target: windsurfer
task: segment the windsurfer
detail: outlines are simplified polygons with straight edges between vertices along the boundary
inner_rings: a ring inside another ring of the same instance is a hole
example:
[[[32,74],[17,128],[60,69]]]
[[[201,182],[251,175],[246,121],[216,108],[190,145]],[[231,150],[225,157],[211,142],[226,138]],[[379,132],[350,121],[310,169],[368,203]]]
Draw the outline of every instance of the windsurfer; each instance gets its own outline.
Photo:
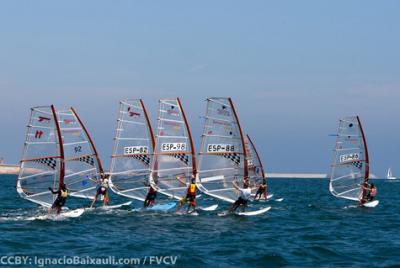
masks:
[[[368,198],[368,202],[374,201],[372,200],[375,198],[377,194],[377,188],[372,182],[370,188],[370,193]]]
[[[364,182],[363,186],[362,184],[363,193],[363,197],[360,201],[361,204],[365,204],[364,203],[373,201],[377,194],[377,188],[373,183],[369,184],[368,182]]]
[[[97,190],[96,194],[92,203],[90,207],[92,208],[97,200],[98,196],[101,195],[101,199],[103,200],[103,204],[104,206],[109,205],[109,198],[108,194],[109,182],[109,178],[108,180],[109,175],[105,175],[103,172],[101,175],[101,180],[100,185]]]
[[[67,197],[68,197],[68,190],[65,184],[62,184],[61,188],[57,191],[54,191],[51,187],[47,188],[53,193],[51,194],[57,194],[57,197],[49,211],[50,214],[51,210],[55,209],[57,214],[60,214],[62,207],[65,205]]]
[[[251,195],[251,187],[250,189],[248,180],[245,179],[243,184],[243,188],[240,188],[234,180],[233,184],[234,188],[238,190],[240,192],[240,196],[239,197],[229,210],[230,213],[234,212],[238,207],[243,206],[243,210],[247,205],[248,201]]]
[[[187,189],[187,191],[186,196],[182,198],[178,207],[177,210],[178,212],[187,202],[188,204],[188,208],[187,212],[190,213],[194,212],[195,211],[196,203],[196,190],[197,188],[196,183],[196,179],[194,175],[192,175],[191,182],[191,183]],[[192,211],[191,209],[192,207]]]
[[[150,184],[145,186],[149,186],[149,190],[146,196],[144,203],[144,207],[148,207],[154,205],[157,194],[157,190]]]
[[[254,198],[254,200],[259,200],[261,199],[261,196],[264,196],[265,201],[267,198],[267,185],[266,180],[267,179],[263,178],[262,182],[258,188],[256,194]],[[258,199],[257,198],[258,196]]]

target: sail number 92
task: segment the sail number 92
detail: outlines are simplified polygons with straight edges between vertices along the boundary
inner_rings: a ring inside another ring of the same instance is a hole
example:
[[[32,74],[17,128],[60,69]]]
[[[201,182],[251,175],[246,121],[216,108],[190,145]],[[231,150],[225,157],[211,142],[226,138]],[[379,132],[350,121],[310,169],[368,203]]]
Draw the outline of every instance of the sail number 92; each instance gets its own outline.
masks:
[[[209,144],[207,147],[207,152],[234,152],[235,150],[235,146],[230,144]]]

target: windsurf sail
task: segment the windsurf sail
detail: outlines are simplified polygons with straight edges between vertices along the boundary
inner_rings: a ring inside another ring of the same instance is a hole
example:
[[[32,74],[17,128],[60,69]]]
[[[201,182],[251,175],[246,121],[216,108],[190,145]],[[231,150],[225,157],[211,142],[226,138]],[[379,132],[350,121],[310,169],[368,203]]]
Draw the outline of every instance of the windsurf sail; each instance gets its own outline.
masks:
[[[153,153],[155,141],[151,125],[143,102],[140,98],[133,100],[125,100],[121,101],[118,116],[116,133],[114,141],[114,146],[110,170],[110,188],[117,194],[130,198],[144,201],[148,190],[149,177],[151,172],[151,161]]]
[[[61,138],[59,131],[58,119],[53,106],[32,107],[26,134],[22,159],[20,163],[20,171],[17,180],[17,191],[21,197],[45,207],[50,207],[54,201],[55,196],[49,191],[48,186],[58,190],[63,182],[64,170],[63,161],[64,157],[63,148],[61,144]]]
[[[387,172],[387,179],[392,180],[396,179],[395,175],[394,177],[391,169],[390,167]]]
[[[180,199],[185,195],[187,187],[190,183],[191,179],[196,173],[196,164],[194,147],[190,130],[180,99],[163,99],[159,101],[158,116],[154,154],[152,161],[152,173],[150,177],[150,182],[160,193],[173,198]]]
[[[209,98],[207,101],[207,106],[198,163],[198,186],[200,190],[206,194],[225,201],[232,203],[237,199],[238,194],[233,185],[234,180],[241,186],[244,178],[248,177],[248,171],[247,152],[244,138],[238,118],[231,98]]]
[[[85,126],[76,112],[73,107],[69,109],[56,111],[60,133],[62,140],[64,155],[65,170],[64,181],[70,191],[70,196],[93,199],[96,193],[101,174],[103,174],[103,170],[100,159],[94,144]]]
[[[259,155],[256,149],[254,144],[249,135],[246,135],[246,142],[247,158],[248,170],[251,188],[252,190],[252,194],[256,194],[256,192],[260,184],[262,184],[263,179],[266,179],[264,169]]]
[[[390,167],[387,172],[387,178],[391,178],[392,176],[392,172]]]
[[[333,159],[329,188],[331,193],[335,196],[341,198],[358,201],[362,199],[364,190],[363,192],[362,184],[368,180],[369,176],[369,161],[367,144],[359,116],[352,116],[340,119]]]

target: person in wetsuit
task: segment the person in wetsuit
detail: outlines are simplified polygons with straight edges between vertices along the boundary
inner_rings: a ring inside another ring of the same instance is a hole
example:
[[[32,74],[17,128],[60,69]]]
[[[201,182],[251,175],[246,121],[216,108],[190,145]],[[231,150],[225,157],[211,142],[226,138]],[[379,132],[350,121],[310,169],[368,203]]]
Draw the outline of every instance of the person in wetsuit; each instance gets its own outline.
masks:
[[[235,210],[241,206],[243,206],[243,208],[247,207],[248,201],[250,199],[251,193],[251,188],[249,187],[249,183],[248,179],[245,179],[243,183],[243,188],[240,188],[234,180],[233,184],[234,188],[238,190],[240,192],[240,196],[239,197],[232,206],[229,210],[230,213],[234,212]]]
[[[61,211],[63,206],[65,205],[67,197],[68,197],[68,190],[65,184],[63,183],[61,187],[58,191],[54,191],[51,187],[47,188],[53,193],[51,194],[57,194],[57,197],[49,210],[49,214],[51,211],[51,210],[55,209],[57,214],[60,214]]]
[[[364,204],[364,203],[368,202],[368,201],[370,198],[371,191],[371,187],[369,183],[367,181],[365,182],[361,185],[363,193],[362,191],[362,197],[360,201],[360,204]]]
[[[370,190],[369,199],[368,197],[368,202],[374,201],[372,200],[375,198],[377,194],[377,187],[372,183],[371,182]]]
[[[259,200],[261,199],[261,196],[264,196],[265,201],[267,198],[267,185],[265,177],[262,181],[262,182],[258,188],[256,194],[254,198],[254,200]],[[258,199],[257,198],[258,196]]]
[[[147,194],[144,202],[144,206],[145,208],[150,206],[154,205],[156,197],[157,197],[157,191],[150,183],[149,188],[149,190]]]
[[[194,212],[196,207],[196,192],[197,188],[196,183],[196,179],[194,175],[192,175],[191,182],[192,183],[188,186],[186,196],[182,198],[178,207],[177,210],[178,212],[187,202],[188,204],[188,208],[187,212],[190,213]]]
[[[108,195],[109,181],[108,179],[109,175],[102,174],[101,176],[101,180],[100,185],[97,190],[96,194],[92,203],[90,207],[92,208],[97,200],[100,195],[102,200],[103,200],[103,204],[104,206],[109,205],[109,199]]]

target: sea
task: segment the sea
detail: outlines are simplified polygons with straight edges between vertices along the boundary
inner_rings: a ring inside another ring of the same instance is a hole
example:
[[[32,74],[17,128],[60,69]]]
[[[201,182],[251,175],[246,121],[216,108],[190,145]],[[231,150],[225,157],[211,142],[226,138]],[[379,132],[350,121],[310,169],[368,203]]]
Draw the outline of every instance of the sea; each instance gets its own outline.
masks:
[[[273,207],[266,214],[255,216],[218,216],[218,213],[226,209],[227,205],[202,195],[198,200],[198,206],[204,206],[219,203],[218,211],[205,212],[200,211],[198,216],[188,215],[178,215],[173,212],[154,212],[131,210],[142,206],[139,202],[120,209],[106,210],[97,209],[86,212],[78,218],[52,218],[44,220],[29,220],[31,216],[45,215],[46,211],[19,197],[15,189],[16,176],[2,175],[0,191],[0,265],[7,267],[160,267],[391,267],[400,266],[400,203],[395,200],[400,194],[400,183],[396,181],[375,180],[378,190],[379,205],[374,208],[358,208],[355,202],[337,199],[330,194],[328,188],[328,180],[316,179],[269,179],[269,191],[275,195],[269,201],[252,203],[248,210],[269,206]],[[90,205],[87,200],[67,200],[67,206],[73,208]],[[111,194],[111,203],[117,204],[128,200]]]

